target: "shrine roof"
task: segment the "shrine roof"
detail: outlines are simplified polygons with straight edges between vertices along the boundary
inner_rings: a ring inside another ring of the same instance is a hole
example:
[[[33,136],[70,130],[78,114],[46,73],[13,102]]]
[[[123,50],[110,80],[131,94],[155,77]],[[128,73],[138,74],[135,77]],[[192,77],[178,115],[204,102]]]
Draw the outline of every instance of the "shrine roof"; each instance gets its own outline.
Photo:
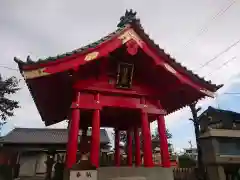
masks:
[[[20,66],[20,68],[22,64],[23,65],[38,64],[45,63],[58,60],[66,57],[71,56],[75,54],[81,54],[90,49],[96,47],[102,43],[110,39],[118,33],[122,31],[126,26],[125,24],[124,26],[120,27],[115,31],[105,36],[97,41],[94,42],[80,48],[74,50],[70,52],[62,53],[64,54],[59,54],[55,56],[50,56],[45,59],[38,59],[37,61],[33,61],[30,57],[29,55],[26,60],[27,61],[23,61],[19,59],[16,57],[14,57],[14,61],[18,63]]]
[[[15,57],[14,56],[14,61],[18,63],[21,72],[24,68],[24,66],[38,65],[45,64],[63,59],[72,56],[72,55],[83,54],[91,49],[95,48],[119,34],[123,31],[128,27],[129,27],[133,28],[140,37],[154,48],[158,53],[158,55],[168,62],[172,67],[176,69],[181,73],[183,73],[190,77],[193,81],[197,82],[202,84],[213,91],[216,91],[224,85],[218,85],[214,84],[210,81],[206,81],[205,79],[200,77],[192,71],[187,69],[186,67],[182,65],[178,62],[161,48],[151,39],[147,33],[145,33],[143,28],[138,18],[136,18],[136,13],[131,10],[125,12],[125,15],[120,18],[120,21],[117,26],[117,30],[111,33],[104,37],[99,40],[87,45],[69,52],[52,57],[49,57],[45,59],[40,59],[36,61],[31,60],[30,56],[28,56],[26,61],[23,61]]]
[[[68,140],[68,130],[66,129],[60,129],[40,128],[15,128],[5,136],[1,137],[0,142],[0,143],[7,144],[66,144]],[[110,140],[107,133],[105,129],[101,129],[100,132],[100,142],[104,144],[106,144],[110,143]]]

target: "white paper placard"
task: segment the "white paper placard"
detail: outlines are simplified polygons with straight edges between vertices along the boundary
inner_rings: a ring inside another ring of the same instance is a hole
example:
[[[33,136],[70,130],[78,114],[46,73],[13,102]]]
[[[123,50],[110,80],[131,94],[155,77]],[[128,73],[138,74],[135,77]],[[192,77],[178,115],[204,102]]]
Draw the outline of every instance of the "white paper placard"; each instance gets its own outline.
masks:
[[[70,170],[70,176],[69,180],[97,180],[97,170]]]

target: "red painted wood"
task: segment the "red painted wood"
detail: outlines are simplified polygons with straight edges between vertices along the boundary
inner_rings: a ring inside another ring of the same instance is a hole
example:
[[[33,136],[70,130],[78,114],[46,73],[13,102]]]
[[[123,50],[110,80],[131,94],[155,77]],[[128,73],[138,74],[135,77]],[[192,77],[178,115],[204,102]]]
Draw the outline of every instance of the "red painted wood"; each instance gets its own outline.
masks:
[[[128,166],[132,166],[132,159],[133,161],[132,156],[132,129],[128,129],[127,132],[127,158]]]
[[[79,106],[82,109],[102,109],[102,105],[100,103],[96,103],[94,92],[86,93],[88,92],[82,92],[81,94]]]
[[[153,165],[152,154],[152,150],[151,137],[149,125],[148,117],[147,113],[142,112],[142,118],[141,116],[142,124],[142,132],[143,144],[144,160],[144,166],[147,167],[152,167]]]
[[[46,63],[44,72],[46,72],[52,74],[69,70],[83,65],[92,62],[90,61],[85,61],[85,55],[87,54],[82,54],[81,56],[74,58],[67,60],[69,61],[64,61],[60,63],[57,63],[53,65],[49,65],[47,64]],[[99,59],[102,57],[108,56],[109,52],[110,52],[122,46],[122,42],[117,38],[113,39],[107,43],[93,50],[96,51],[99,53],[98,58]],[[95,61],[97,60],[93,60],[91,61]],[[90,50],[89,54],[91,52]]]
[[[162,109],[160,109],[153,106],[155,105],[149,104],[136,104],[136,108],[141,109],[143,113],[144,112],[148,114],[158,114],[165,115],[167,113],[166,110]]]
[[[88,95],[81,96],[80,107],[83,111],[91,109],[98,109],[102,110],[107,107],[112,108],[114,107],[119,108],[133,109],[141,110],[146,113],[158,115],[163,114],[162,110],[157,105],[155,101],[160,99],[165,110],[170,113],[204,96],[200,91],[197,91],[184,80],[190,77],[179,71],[175,75],[166,70],[164,63],[168,61],[160,56],[147,42],[143,42],[142,50],[140,47],[134,56],[128,55],[126,47],[115,35],[112,39],[100,45],[95,49],[88,50],[83,53],[74,55],[48,63],[43,63],[40,65],[26,66],[26,68],[46,67],[48,72],[56,74],[40,78],[33,79],[27,81],[29,85],[34,92],[33,96],[43,120],[49,125],[60,121],[66,119],[71,99],[72,85],[75,91],[88,92]],[[134,63],[134,75],[132,87],[130,90],[116,89],[115,85],[116,81],[116,70],[118,62]],[[98,59],[90,61],[83,61],[86,54],[95,51],[99,51],[100,55]],[[99,105],[95,103],[93,95],[96,91],[105,96]],[[147,107],[140,108],[139,98],[142,96],[146,97],[146,103]],[[191,96],[183,97],[178,94],[182,91],[186,94],[192,94]],[[68,69],[78,69],[70,77]],[[51,101],[48,101],[48,97],[51,97]],[[66,71],[61,73],[55,72]],[[107,114],[102,116],[109,116]]]
[[[71,55],[70,57],[66,57],[58,60],[56,61],[52,61],[45,63],[30,65],[24,65],[22,68],[25,70],[35,69],[40,67],[44,67],[47,68],[43,71],[50,73],[62,72],[67,70],[69,69],[73,69],[81,65],[88,63],[89,62],[84,60],[86,54],[96,51],[99,52],[98,59],[107,56],[108,54],[121,46],[122,46],[122,41],[118,39],[118,36],[128,30],[132,27],[128,27],[123,30],[122,31],[115,35],[110,39],[102,43],[98,46],[94,48],[90,48],[83,53]],[[163,59],[159,55],[154,48],[156,47],[150,47],[147,42],[141,41],[141,47],[144,52],[152,58],[156,66],[161,65],[165,70],[164,64],[168,62],[167,61]],[[203,87],[197,83],[192,81],[186,74],[182,74],[181,70],[175,69],[177,72],[173,75],[177,77],[181,82],[185,83],[198,90]],[[127,47],[131,49],[129,54],[133,54],[137,53],[137,51],[138,45],[132,40],[128,42],[127,43]],[[141,34],[138,35],[141,37]]]
[[[95,109],[93,113],[92,128],[91,145],[90,159],[92,164],[96,167],[99,167],[99,161],[100,143],[100,111],[99,109]],[[96,94],[95,102],[99,102],[99,94]]]
[[[80,121],[80,109],[78,108],[73,108],[72,111],[72,118],[70,122],[70,127],[68,140],[67,149],[66,166],[67,168],[71,168],[76,162],[76,155],[78,147],[78,137]],[[79,103],[80,99],[80,92],[77,92],[75,96],[75,99],[73,100],[73,104],[76,104],[76,107]]]
[[[126,43],[127,48],[127,52],[131,55],[132,55],[132,56],[137,54],[139,46],[138,45],[136,42],[137,41],[131,40]]]
[[[91,91],[96,91],[104,93],[113,94],[123,95],[140,96],[145,96],[158,97],[160,93],[158,89],[151,87],[146,86],[148,85],[137,83],[139,82],[133,82],[133,84],[132,88],[127,90],[125,89],[116,89],[115,83],[115,79],[111,79],[110,77],[106,79],[101,79],[105,77],[103,76],[99,76],[99,79],[96,79],[92,77],[89,77],[89,79],[86,79],[80,80],[75,83],[73,87],[77,90],[80,91],[86,90]],[[110,78],[113,82],[113,84],[109,84],[109,82]]]
[[[166,129],[164,116],[159,116],[157,120],[158,126],[158,131],[160,140],[161,154],[162,162],[161,162],[163,167],[170,167],[171,165],[170,161],[170,157],[168,149],[168,144],[166,134]]]
[[[147,54],[151,57],[152,57],[157,66],[160,66],[166,70],[164,62],[165,63],[167,63],[167,61],[162,59],[152,48],[147,45],[148,44],[144,42],[142,48],[146,54]],[[178,72],[176,68],[175,71],[176,69],[176,73],[171,75],[173,75],[176,76],[181,82],[186,84],[192,87],[198,91],[200,92],[200,89],[205,87],[202,87],[204,86],[199,85],[192,80],[188,77]],[[206,95],[203,93],[202,93],[202,94]]]
[[[115,164],[116,166],[120,166],[120,143],[119,145],[120,141],[120,137],[119,130],[116,129],[115,132],[115,155],[114,153],[115,157]]]
[[[135,163],[137,164],[135,164],[137,167],[141,165],[141,160],[140,145],[140,139],[138,127],[135,127],[134,130],[135,145]]]
[[[103,107],[111,107],[130,108],[142,110],[147,113],[152,114],[166,114],[166,112],[164,109],[158,108],[157,100],[155,101],[146,100],[146,104],[140,104],[140,98],[129,96],[115,96],[110,93],[111,94],[100,94],[99,92],[99,96],[101,96],[101,101],[98,105],[94,100],[94,97],[93,92],[86,92],[81,94],[80,104],[79,107],[83,109],[100,109]]]
[[[137,98],[128,97],[120,96],[103,96],[105,95],[101,96],[101,105],[106,107],[110,107],[127,108],[131,108],[136,109],[137,104],[139,104],[139,99]]]

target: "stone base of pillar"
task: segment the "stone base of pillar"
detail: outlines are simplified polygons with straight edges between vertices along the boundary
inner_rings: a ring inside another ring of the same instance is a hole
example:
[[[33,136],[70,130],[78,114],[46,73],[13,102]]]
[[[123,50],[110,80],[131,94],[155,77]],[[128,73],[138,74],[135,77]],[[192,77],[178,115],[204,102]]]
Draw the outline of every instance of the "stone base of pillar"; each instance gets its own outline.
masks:
[[[93,166],[90,160],[83,160],[78,164],[76,164],[71,167],[73,168],[65,168],[63,178],[63,180],[77,180],[81,178],[81,179],[85,179],[98,180],[97,177],[97,171],[96,167]]]
[[[105,179],[120,180],[136,179],[139,180],[157,180],[161,179],[166,180],[174,180],[173,175],[173,170],[170,168],[154,167],[150,168],[140,167],[102,167],[98,169],[98,180],[107,180]]]

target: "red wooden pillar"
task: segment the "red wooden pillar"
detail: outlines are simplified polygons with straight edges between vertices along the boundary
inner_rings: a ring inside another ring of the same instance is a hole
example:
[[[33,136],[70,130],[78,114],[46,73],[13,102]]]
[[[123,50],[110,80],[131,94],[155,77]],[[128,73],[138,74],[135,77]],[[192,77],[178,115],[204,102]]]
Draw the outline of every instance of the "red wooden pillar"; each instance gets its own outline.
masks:
[[[115,132],[115,155],[114,153],[115,157],[115,164],[116,166],[120,166],[120,146],[119,145],[120,141],[120,137],[119,130],[116,129]]]
[[[129,129],[127,132],[127,154],[128,152],[127,157],[128,166],[132,166],[132,129]]]
[[[163,115],[160,115],[157,120],[158,126],[158,131],[160,140],[161,156],[162,166],[165,167],[169,167],[171,166],[170,161],[170,157],[168,149],[168,145],[166,133],[165,120]]]
[[[77,92],[71,106],[72,110],[71,120],[70,123],[68,140],[67,149],[66,162],[66,166],[67,168],[71,168],[76,162],[76,157],[78,146],[78,139],[80,120],[80,111],[79,107],[80,97],[80,92]]]
[[[91,144],[90,158],[92,165],[96,166],[94,167],[99,167],[99,162],[100,144],[100,111],[101,110],[97,109],[93,111],[92,127]],[[98,93],[95,97],[95,100],[98,104],[99,102],[99,95]]]
[[[135,166],[140,166],[141,164],[141,160],[140,145],[140,139],[138,127],[135,127],[134,130],[135,145]]]
[[[153,166],[152,153],[152,148],[151,135],[149,125],[148,118],[148,114],[144,112],[143,111],[141,115],[142,131],[143,144],[144,158],[144,166],[147,167],[151,167]]]

